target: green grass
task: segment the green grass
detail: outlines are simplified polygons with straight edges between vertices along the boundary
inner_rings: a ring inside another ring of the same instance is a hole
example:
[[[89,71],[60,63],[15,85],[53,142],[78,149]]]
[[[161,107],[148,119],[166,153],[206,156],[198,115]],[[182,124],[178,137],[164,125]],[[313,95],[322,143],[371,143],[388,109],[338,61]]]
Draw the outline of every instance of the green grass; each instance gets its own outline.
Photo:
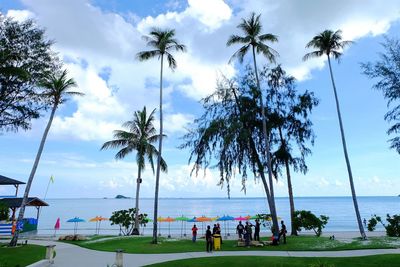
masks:
[[[199,258],[180,260],[167,262],[151,265],[148,266],[161,267],[175,266],[186,267],[195,267],[199,266],[216,267],[227,266],[231,267],[242,266],[257,266],[280,267],[357,267],[372,267],[377,266],[400,267],[400,255],[379,255],[377,256],[354,257],[348,258],[308,258],[286,257],[272,257],[250,256],[234,256],[228,257],[224,256],[218,257]]]
[[[45,258],[45,254],[46,248],[42,246],[34,245],[26,245],[15,247],[7,247],[6,244],[0,244],[0,267],[19,267],[26,266],[33,263]]]
[[[222,250],[225,251],[261,250],[266,251],[328,251],[362,249],[372,249],[395,248],[400,247],[400,238],[377,237],[364,241],[357,239],[349,240],[352,242],[343,242],[336,240],[331,240],[325,237],[305,236],[287,237],[288,244],[276,246],[254,247],[249,248],[237,247],[237,241],[233,240],[227,240],[223,241]],[[86,248],[103,251],[114,251],[117,249],[122,249],[127,253],[142,253],[140,254],[163,253],[196,252],[205,251],[205,241],[200,239],[195,244],[190,240],[179,240],[163,238],[159,238],[159,244],[155,245],[151,243],[151,237],[116,237],[116,238],[105,240],[99,240],[93,243],[93,240],[85,241],[68,241],[68,243],[75,244]]]

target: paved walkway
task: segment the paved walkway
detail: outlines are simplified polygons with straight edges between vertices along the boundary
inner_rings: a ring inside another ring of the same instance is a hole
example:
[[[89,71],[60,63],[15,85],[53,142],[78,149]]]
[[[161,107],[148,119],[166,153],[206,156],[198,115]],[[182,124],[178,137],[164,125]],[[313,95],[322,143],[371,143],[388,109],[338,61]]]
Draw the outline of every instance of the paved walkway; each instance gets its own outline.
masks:
[[[132,267],[141,266],[168,261],[182,259],[216,256],[279,256],[302,257],[349,257],[375,255],[388,254],[400,254],[400,249],[380,249],[378,250],[367,249],[363,250],[331,251],[323,251],[319,252],[313,251],[220,251],[211,253],[201,252],[180,253],[160,254],[124,254],[124,267]],[[57,255],[52,266],[57,267],[102,267],[111,266],[115,260],[115,253],[111,252],[106,252],[91,250],[77,246],[65,243],[52,241],[30,240],[29,244],[48,245],[56,245],[56,249]]]

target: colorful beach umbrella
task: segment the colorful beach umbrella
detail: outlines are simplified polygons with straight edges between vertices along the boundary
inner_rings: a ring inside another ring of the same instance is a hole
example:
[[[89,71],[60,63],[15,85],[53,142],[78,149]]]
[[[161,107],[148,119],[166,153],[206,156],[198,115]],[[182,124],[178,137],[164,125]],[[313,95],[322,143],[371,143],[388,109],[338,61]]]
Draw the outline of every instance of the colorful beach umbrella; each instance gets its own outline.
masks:
[[[163,222],[164,220],[164,222],[168,222],[168,238],[171,238],[170,231],[170,223],[175,221],[175,219],[170,217],[166,217],[168,218],[164,218]]]
[[[95,233],[98,234],[99,234],[100,227],[101,221],[110,220],[107,218],[105,218],[101,216],[97,216],[95,217],[90,219],[89,221],[92,222],[96,222],[96,226]]]
[[[157,222],[159,222],[159,228],[158,226],[159,230],[159,234],[157,235],[161,236],[162,235],[161,232],[161,222],[163,222],[164,218],[160,216],[160,217],[157,218]]]
[[[230,236],[229,229],[229,221],[233,221],[235,218],[231,216],[227,215],[225,215],[221,217],[217,220],[219,221],[223,221],[224,223],[225,232],[225,236]]]
[[[189,219],[190,221],[190,218],[186,217],[182,215],[183,216],[177,217],[174,219],[177,221],[181,221],[181,237],[184,236],[186,237],[186,224]],[[184,232],[183,234],[183,230],[184,228]]]
[[[202,233],[204,233],[204,222],[210,222],[211,220],[211,218],[204,216],[200,216],[202,217],[197,217],[196,220],[197,222],[201,222],[202,224]]]
[[[67,222],[70,222],[74,223],[74,235],[76,235],[78,226],[79,221],[80,222],[85,222],[85,220],[78,217],[74,217],[74,218],[67,220]]]
[[[55,229],[54,233],[54,236],[56,236],[56,231],[60,229],[60,218],[57,218],[56,222],[54,226],[54,231]]]
[[[247,219],[247,217],[244,217],[241,216],[234,218],[234,220],[239,221],[246,221]]]

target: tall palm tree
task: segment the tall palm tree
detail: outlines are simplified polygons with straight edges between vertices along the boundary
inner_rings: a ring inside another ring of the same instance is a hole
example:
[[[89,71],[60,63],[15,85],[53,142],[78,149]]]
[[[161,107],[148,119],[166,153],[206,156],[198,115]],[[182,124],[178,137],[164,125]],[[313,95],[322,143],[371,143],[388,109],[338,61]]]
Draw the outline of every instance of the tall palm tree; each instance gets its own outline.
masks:
[[[178,40],[174,38],[175,34],[175,30],[171,29],[163,30],[156,28],[154,28],[150,31],[149,36],[143,36],[143,39],[147,42],[147,46],[151,47],[153,50],[139,52],[136,56],[140,61],[145,61],[153,58],[157,58],[161,60],[160,75],[160,97],[159,101],[160,123],[160,134],[158,152],[159,152],[157,162],[155,191],[154,208],[153,233],[153,243],[157,244],[157,228],[158,206],[158,199],[159,183],[162,153],[163,119],[162,104],[163,96],[162,98],[163,78],[163,66],[164,56],[167,58],[169,69],[174,70],[177,66],[176,60],[171,53],[172,51],[181,52],[185,52],[186,48],[184,44],[180,44]]]
[[[65,103],[70,96],[80,96],[84,95],[83,93],[74,91],[70,91],[71,88],[77,86],[76,82],[71,78],[66,77],[68,74],[66,69],[62,73],[54,73],[47,75],[46,79],[39,83],[39,86],[44,89],[43,97],[49,101],[52,106],[50,117],[42,137],[36,157],[26,186],[17,221],[17,223],[21,221],[24,216],[25,208],[31,186],[37,169],[50,128],[56,111],[59,105]],[[17,230],[14,235],[10,243],[10,246],[16,246],[18,239],[19,234],[19,230]]]
[[[327,56],[331,79],[336,103],[337,113],[339,121],[341,136],[345,159],[347,167],[349,178],[353,201],[360,233],[362,238],[365,239],[366,237],[359,210],[357,200],[353,179],[351,167],[348,155],[343,125],[340,110],[339,102],[338,98],[332,70],[331,61],[331,56],[335,59],[339,61],[342,54],[343,47],[344,48],[352,43],[351,41],[342,41],[342,33],[340,29],[334,32],[331,30],[325,30],[319,34],[314,37],[306,46],[306,48],[312,48],[316,49],[316,50],[306,54],[303,58],[304,62],[305,61],[311,58],[318,57],[325,55]]]
[[[249,19],[242,19],[242,22],[237,26],[244,34],[244,36],[234,35],[230,36],[227,42],[227,46],[230,46],[234,44],[238,44],[243,45],[240,49],[235,52],[229,61],[237,57],[240,63],[242,63],[245,56],[250,49],[252,50],[253,61],[256,78],[257,86],[260,96],[260,102],[262,119],[263,129],[263,134],[266,140],[266,150],[268,173],[270,187],[268,190],[268,186],[264,181],[264,186],[266,191],[273,222],[273,229],[274,233],[278,233],[279,225],[277,219],[275,202],[274,198],[273,179],[271,164],[269,133],[267,133],[265,112],[262,93],[259,80],[257,67],[256,54],[260,53],[268,59],[273,64],[278,54],[275,50],[268,46],[265,42],[278,42],[278,37],[270,33],[264,34],[261,33],[262,27],[260,20],[260,14],[258,15],[252,13]]]
[[[146,106],[142,111],[135,111],[133,120],[124,123],[122,127],[129,129],[128,131],[120,130],[114,130],[114,137],[115,139],[104,143],[100,150],[112,148],[112,149],[121,148],[114,157],[118,160],[124,158],[135,150],[137,152],[136,157],[136,162],[138,167],[138,171],[135,204],[135,225],[132,234],[139,235],[139,197],[140,185],[142,181],[141,176],[142,173],[145,169],[145,165],[146,157],[149,162],[152,170],[154,174],[154,157],[159,154],[153,143],[157,142],[160,138],[160,136],[155,134],[156,130],[153,124],[155,117],[154,118],[155,109],[147,116]],[[167,170],[167,166],[165,161],[161,158],[161,168],[165,173]]]

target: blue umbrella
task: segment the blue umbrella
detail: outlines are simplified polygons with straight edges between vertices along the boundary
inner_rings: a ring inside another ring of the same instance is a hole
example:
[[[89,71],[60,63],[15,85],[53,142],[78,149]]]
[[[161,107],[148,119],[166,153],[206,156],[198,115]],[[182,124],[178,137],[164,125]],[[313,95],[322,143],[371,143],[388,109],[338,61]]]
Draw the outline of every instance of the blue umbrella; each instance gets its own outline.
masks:
[[[85,222],[85,220],[78,217],[74,217],[74,218],[67,220],[67,222],[73,222],[74,224],[74,236],[77,232],[77,227],[79,222]]]
[[[196,217],[194,217],[191,219],[186,221],[189,222],[197,222],[196,219]]]
[[[217,220],[220,221],[224,221],[225,231],[225,236],[230,236],[229,231],[229,221],[235,220],[234,219],[234,217],[227,215],[225,215],[221,217]],[[228,222],[227,224],[227,228],[226,226],[226,222]],[[226,228],[227,230],[228,228],[228,234],[227,232]]]

